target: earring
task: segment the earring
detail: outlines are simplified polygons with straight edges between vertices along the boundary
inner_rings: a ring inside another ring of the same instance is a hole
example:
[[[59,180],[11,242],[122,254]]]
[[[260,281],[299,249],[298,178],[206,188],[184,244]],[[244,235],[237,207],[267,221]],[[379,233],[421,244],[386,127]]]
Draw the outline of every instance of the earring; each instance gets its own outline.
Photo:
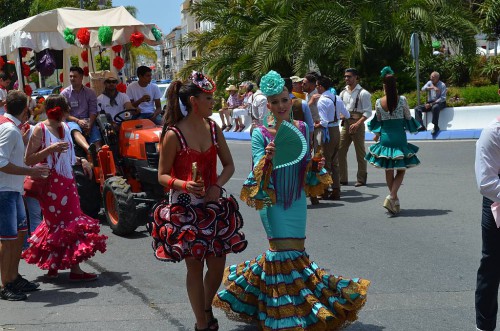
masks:
[[[293,122],[294,120],[293,113],[293,107],[291,107],[290,112],[290,122],[294,123]]]

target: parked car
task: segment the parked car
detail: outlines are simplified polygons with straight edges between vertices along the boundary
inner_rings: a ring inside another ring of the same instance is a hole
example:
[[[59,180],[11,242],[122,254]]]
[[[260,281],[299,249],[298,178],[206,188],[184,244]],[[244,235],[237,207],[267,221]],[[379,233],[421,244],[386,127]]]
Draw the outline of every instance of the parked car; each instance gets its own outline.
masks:
[[[161,99],[160,97],[162,111],[166,109],[167,101],[167,91],[170,84],[171,83],[157,83],[161,93]]]
[[[42,87],[34,90],[32,94],[32,98],[34,99],[39,96],[46,97],[51,94],[59,94],[62,86],[58,85],[60,86]]]

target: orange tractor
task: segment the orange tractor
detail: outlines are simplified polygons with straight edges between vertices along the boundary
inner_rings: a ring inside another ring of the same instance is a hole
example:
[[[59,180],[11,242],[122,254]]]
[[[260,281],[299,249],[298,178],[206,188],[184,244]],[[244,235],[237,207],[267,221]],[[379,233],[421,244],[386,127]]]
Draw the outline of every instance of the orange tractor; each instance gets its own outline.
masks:
[[[91,216],[96,217],[102,206],[109,225],[115,234],[124,235],[131,233],[138,227],[147,223],[149,211],[154,204],[165,196],[164,188],[158,183],[158,164],[159,160],[158,145],[162,128],[155,125],[150,119],[131,119],[129,111],[123,111],[115,115],[113,121],[119,125],[119,131],[111,124],[110,117],[102,112],[98,115],[96,122],[102,135],[103,147],[98,151],[90,151],[94,167],[94,173],[93,180],[89,180],[83,173],[82,169],[75,169],[75,173],[82,210]]]

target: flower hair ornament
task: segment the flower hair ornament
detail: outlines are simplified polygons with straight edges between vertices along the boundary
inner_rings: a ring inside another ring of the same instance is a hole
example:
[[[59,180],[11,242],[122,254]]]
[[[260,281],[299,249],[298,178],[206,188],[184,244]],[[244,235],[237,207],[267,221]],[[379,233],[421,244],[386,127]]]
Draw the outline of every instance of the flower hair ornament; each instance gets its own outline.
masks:
[[[203,74],[203,73],[195,71],[194,70],[189,78],[192,82],[194,84],[202,90],[203,92],[208,93],[212,93],[216,90],[216,86],[214,82],[208,77]]]
[[[61,121],[62,119],[62,111],[61,107],[57,106],[56,107],[46,110],[47,119],[48,118],[54,120]]]
[[[281,93],[285,84],[284,79],[276,71],[272,70],[265,75],[261,78],[260,89],[265,96],[267,97]]]
[[[383,68],[382,69],[380,73],[381,74],[381,78],[383,78],[387,75],[393,75],[394,73],[394,72],[390,66],[386,66]]]

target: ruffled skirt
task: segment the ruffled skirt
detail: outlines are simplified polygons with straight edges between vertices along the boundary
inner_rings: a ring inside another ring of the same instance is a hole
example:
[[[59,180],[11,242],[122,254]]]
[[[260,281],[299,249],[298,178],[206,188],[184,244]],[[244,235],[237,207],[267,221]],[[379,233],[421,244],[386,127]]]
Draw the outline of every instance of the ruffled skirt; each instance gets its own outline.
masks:
[[[28,241],[31,245],[23,253],[22,257],[30,264],[36,264],[43,270],[51,269],[56,270],[68,269],[94,256],[97,251],[104,253],[106,249],[106,242],[107,236],[99,234],[100,230],[99,221],[82,213],[75,181],[52,172],[49,178],[50,182],[50,189],[40,200],[43,216],[43,220]]]
[[[280,251],[268,250],[263,254],[250,261],[228,267],[224,278],[226,289],[218,293],[214,301],[214,306],[221,308],[226,311],[230,319],[249,321],[257,321],[261,330],[337,330],[356,320],[358,311],[365,305],[367,289],[371,282],[361,279],[349,279],[328,274],[314,263],[310,261],[304,250],[290,250]]]
[[[401,170],[413,167],[419,165],[420,161],[416,155],[419,149],[418,147],[410,143],[408,143],[401,147],[391,147],[385,146],[379,143],[370,146],[368,154],[364,157],[369,163],[378,168]]]
[[[244,233],[240,231],[243,226],[243,220],[239,210],[239,206],[233,196],[222,198],[217,202],[210,202],[205,205],[192,203],[192,196],[188,194],[180,194],[171,205],[168,200],[163,200],[154,207],[152,213],[152,220],[147,226],[153,240],[152,245],[155,257],[161,261],[172,262],[178,262],[187,257],[193,257],[200,260],[210,256],[223,256],[229,253],[238,253],[244,250],[247,246]]]

